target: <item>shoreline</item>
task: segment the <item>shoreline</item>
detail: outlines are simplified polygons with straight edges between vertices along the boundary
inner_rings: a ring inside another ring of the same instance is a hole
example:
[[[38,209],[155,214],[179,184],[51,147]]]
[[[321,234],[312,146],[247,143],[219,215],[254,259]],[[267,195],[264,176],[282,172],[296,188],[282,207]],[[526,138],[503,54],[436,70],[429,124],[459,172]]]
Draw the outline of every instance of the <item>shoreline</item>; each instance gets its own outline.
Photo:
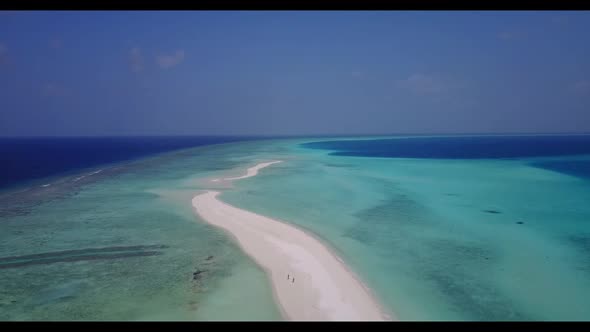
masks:
[[[231,206],[218,199],[220,192],[210,190],[193,197],[192,202],[194,210],[204,221],[224,230],[236,241],[242,250],[264,269],[270,279],[275,300],[284,318],[297,321],[325,320],[344,321],[379,321],[392,319],[383,309],[369,289],[333,251],[312,234],[290,224]],[[212,182],[237,180],[257,175],[259,170],[282,161],[274,161],[258,164],[248,169],[246,175],[220,179]]]

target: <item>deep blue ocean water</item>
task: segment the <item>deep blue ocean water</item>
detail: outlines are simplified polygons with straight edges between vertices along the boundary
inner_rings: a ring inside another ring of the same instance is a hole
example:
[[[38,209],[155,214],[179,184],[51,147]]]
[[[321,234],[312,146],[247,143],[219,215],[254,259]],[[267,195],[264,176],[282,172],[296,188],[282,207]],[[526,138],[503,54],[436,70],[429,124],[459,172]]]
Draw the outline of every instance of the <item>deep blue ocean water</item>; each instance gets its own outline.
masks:
[[[330,155],[345,156],[395,158],[461,159],[502,159],[544,157],[570,157],[590,155],[590,135],[567,135],[562,136],[474,136],[430,137],[394,138],[368,140],[319,141],[301,144],[306,148],[331,150]],[[529,165],[533,166],[548,169],[570,175],[588,178],[590,177],[590,161],[568,158],[568,160],[534,161]]]
[[[130,160],[150,155],[180,149],[249,139],[244,137],[213,137],[202,136],[198,137],[87,137],[33,138],[0,138],[0,155],[2,159],[0,166],[0,188],[10,186],[17,185],[22,182],[58,175],[90,167],[116,162]]]
[[[578,177],[585,178],[590,178],[590,161],[586,160],[569,160],[565,161],[554,161],[538,162],[532,163],[529,165],[537,167],[551,170]]]

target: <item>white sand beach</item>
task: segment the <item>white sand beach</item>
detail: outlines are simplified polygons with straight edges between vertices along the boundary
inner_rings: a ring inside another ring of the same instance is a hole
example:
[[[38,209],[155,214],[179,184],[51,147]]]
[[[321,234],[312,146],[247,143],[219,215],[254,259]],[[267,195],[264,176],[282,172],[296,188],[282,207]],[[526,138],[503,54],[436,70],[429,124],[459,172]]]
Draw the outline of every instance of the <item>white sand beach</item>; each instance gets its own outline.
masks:
[[[219,200],[217,191],[208,191],[193,198],[192,203],[197,213],[207,222],[223,229],[231,234],[243,250],[265,269],[271,280],[274,294],[283,315],[287,320],[306,321],[372,321],[392,319],[381,308],[376,300],[362,283],[331,250],[313,236],[298,228],[289,224],[234,207]],[[246,175],[222,180],[235,180],[255,176],[260,169],[281,161],[274,161],[260,164],[248,169]]]

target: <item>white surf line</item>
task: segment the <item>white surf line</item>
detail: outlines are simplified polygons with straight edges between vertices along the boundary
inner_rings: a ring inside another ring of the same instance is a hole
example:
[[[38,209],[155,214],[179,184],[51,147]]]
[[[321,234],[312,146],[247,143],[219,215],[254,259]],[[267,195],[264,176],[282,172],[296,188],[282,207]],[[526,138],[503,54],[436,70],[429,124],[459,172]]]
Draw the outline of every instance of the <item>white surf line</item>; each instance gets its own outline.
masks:
[[[91,175],[97,174],[103,171],[101,170],[103,169],[100,169],[94,172],[88,174]]]
[[[86,175],[85,175],[78,177],[75,179],[74,178],[74,182],[76,182],[86,177]]]
[[[85,175],[83,175],[74,179],[74,182],[76,182],[88,176],[89,176],[100,173],[101,171],[102,173],[102,169],[99,169],[99,170],[89,173]]]
[[[298,228],[289,224],[231,206],[217,199],[219,192],[209,191],[193,198],[192,203],[196,213],[207,222],[228,232],[234,237],[242,249],[246,253],[265,269],[271,280],[276,301],[286,319],[299,321],[320,320],[351,321],[358,320],[390,320],[367,289],[337,256],[313,236]],[[262,169],[276,162],[262,163],[248,169],[247,175],[230,179],[241,179],[254,176]]]
[[[269,162],[261,163],[247,169],[246,175],[241,176],[237,177],[233,177],[220,179],[214,179],[210,180],[213,182],[224,181],[229,181],[242,179],[250,177],[257,175],[259,170],[263,168],[267,167],[273,164],[283,162],[281,161],[271,161],[273,162]]]

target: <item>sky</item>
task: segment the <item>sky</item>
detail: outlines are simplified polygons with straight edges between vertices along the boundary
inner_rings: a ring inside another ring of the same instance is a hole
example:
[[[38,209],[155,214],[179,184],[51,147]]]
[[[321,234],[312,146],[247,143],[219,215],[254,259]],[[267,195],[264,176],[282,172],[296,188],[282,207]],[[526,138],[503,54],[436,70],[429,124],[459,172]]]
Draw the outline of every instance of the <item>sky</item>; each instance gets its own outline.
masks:
[[[590,133],[590,12],[526,11],[477,12],[423,11],[172,11],[0,12],[0,136],[237,135],[393,134],[398,133]]]

